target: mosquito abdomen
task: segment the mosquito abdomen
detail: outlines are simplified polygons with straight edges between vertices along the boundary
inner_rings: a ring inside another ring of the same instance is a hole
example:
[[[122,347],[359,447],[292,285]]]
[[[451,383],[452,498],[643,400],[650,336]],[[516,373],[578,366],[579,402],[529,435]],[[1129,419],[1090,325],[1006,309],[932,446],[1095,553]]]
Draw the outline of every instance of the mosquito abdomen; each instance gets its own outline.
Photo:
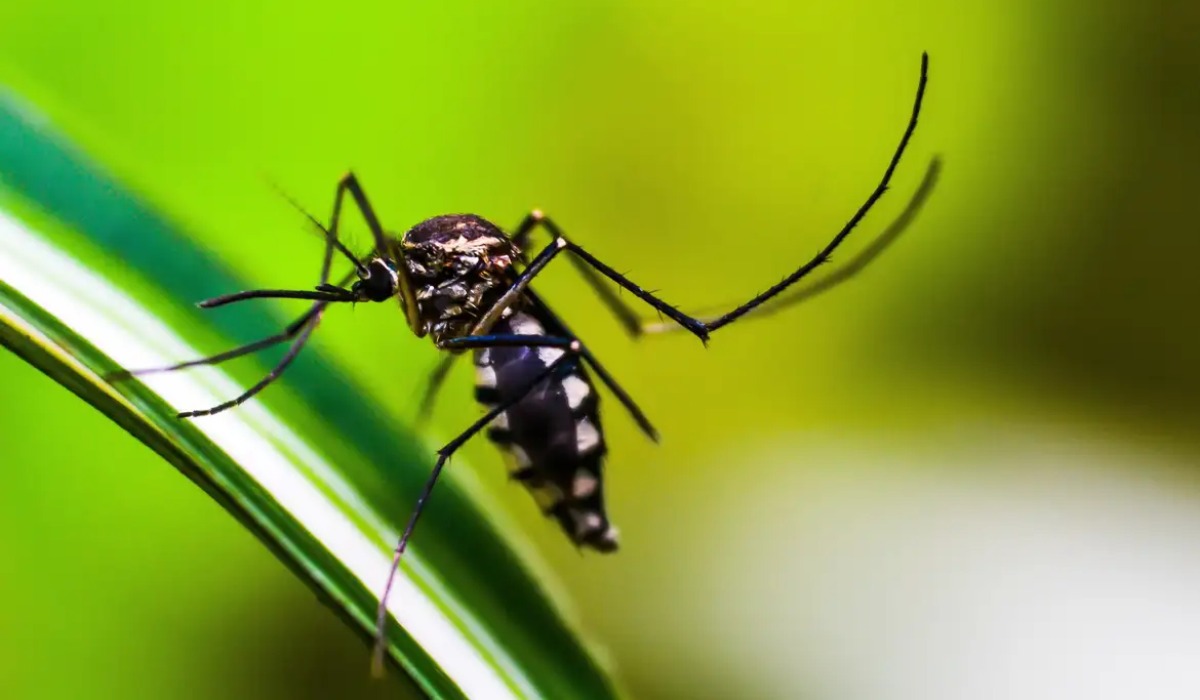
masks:
[[[574,543],[608,553],[617,548],[617,533],[608,520],[603,502],[603,460],[606,449],[598,413],[598,395],[583,367],[573,364],[540,382],[526,397],[498,416],[488,429],[488,437],[508,456],[511,476],[529,490],[546,514],[554,517]],[[558,348],[495,347],[475,350],[477,400],[490,407],[520,396],[533,380],[564,353]],[[498,334],[545,335],[545,325],[528,311],[515,311],[499,321],[493,331]]]

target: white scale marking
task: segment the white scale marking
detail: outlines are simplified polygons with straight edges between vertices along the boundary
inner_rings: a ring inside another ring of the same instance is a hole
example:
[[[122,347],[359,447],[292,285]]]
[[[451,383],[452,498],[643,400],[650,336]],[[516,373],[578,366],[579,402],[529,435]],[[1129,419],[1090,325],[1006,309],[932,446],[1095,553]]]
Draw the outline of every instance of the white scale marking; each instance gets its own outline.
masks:
[[[577,375],[572,374],[567,376],[562,382],[570,409],[577,409],[583,402],[590,393],[590,388],[587,383]]]
[[[518,470],[527,468],[531,465],[531,461],[524,449],[516,444],[506,446],[506,448],[513,457]]]
[[[537,353],[540,360],[548,367],[564,355],[564,351],[558,348],[548,347],[543,347],[538,349]]]
[[[603,521],[600,515],[591,511],[582,511],[572,509],[571,515],[575,523],[575,534],[577,539],[581,539],[585,536],[600,529],[603,525]]]
[[[588,418],[585,417],[578,420],[576,427],[576,431],[577,449],[580,454],[585,454],[598,446],[600,442],[600,436],[598,431]]]
[[[493,388],[497,386],[497,382],[496,373],[493,367],[489,366],[476,366],[476,383],[479,388]]]
[[[514,334],[519,335],[544,335],[544,329],[538,321],[527,314],[523,313],[518,313],[514,318],[511,327]]]
[[[572,496],[577,499],[582,499],[590,496],[595,493],[599,484],[597,477],[584,469],[580,469],[575,476],[572,486]]]
[[[523,312],[515,315],[511,324],[512,334],[521,335],[545,335],[545,329],[536,319]],[[547,366],[561,358],[564,353],[562,349],[550,347],[537,348],[537,354],[542,363]]]

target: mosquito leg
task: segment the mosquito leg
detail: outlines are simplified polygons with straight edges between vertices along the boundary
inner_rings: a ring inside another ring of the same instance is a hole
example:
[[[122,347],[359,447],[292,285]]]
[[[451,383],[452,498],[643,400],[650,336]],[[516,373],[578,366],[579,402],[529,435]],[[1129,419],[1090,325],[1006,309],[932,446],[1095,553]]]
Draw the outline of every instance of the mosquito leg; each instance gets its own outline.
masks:
[[[586,347],[582,345],[580,353],[587,363],[595,372],[602,382],[617,398],[638,425],[641,431],[653,442],[659,442],[659,434],[647,417],[628,394],[604,368],[594,356]]]
[[[230,350],[210,356],[165,367],[116,371],[105,376],[108,381],[119,381],[134,376],[142,376],[206,365],[214,365],[264,349],[293,338],[308,324],[321,315],[328,302],[318,301],[307,311],[287,326],[284,331]],[[353,275],[349,275],[338,284],[345,284]],[[327,276],[328,272],[323,272],[323,278]]]
[[[318,325],[323,307],[319,307],[313,318],[301,331],[278,364],[262,379],[245,392],[233,399],[208,409],[182,412],[176,415],[181,419],[213,415],[241,404],[261,391],[278,378],[293,361]]]
[[[424,420],[431,411],[435,400],[450,370],[458,356],[457,354],[446,354],[430,375],[426,388],[419,405],[418,421]],[[464,343],[463,341],[476,341],[480,338],[490,338],[498,336],[467,336],[444,342],[438,348],[445,349],[455,348],[462,349],[470,347],[488,347],[487,345],[471,344]],[[534,347],[545,347],[549,346],[560,347],[563,343],[556,343],[552,345],[538,345]],[[538,336],[515,336],[515,337],[527,339]],[[526,346],[534,346],[527,343]]]
[[[417,419],[419,425],[431,415],[435,401],[454,363],[458,356],[453,354],[446,354],[439,362],[435,369],[430,373],[425,390],[420,401]]]
[[[642,431],[653,441],[657,442],[659,438],[657,431],[631,397],[605,369],[584,343],[581,348],[581,353],[603,383],[618,399],[638,424]],[[527,294],[540,315],[543,322],[548,324],[547,328],[552,334],[575,338],[579,337],[566,326],[566,325],[532,289],[527,289]]]
[[[213,365],[267,348],[292,338],[324,308],[324,304],[316,304],[305,313],[290,324],[282,332],[230,350],[210,356],[165,367],[133,370],[122,370],[106,376],[111,382],[135,376],[139,376],[172,371],[205,365]]]
[[[935,157],[930,163],[922,181],[903,212],[894,219],[890,225],[865,248],[847,262],[825,277],[792,293],[762,306],[743,318],[748,319],[766,318],[824,293],[853,278],[884,252],[900,237],[913,221],[936,185],[943,162]],[[679,327],[667,322],[644,323],[640,330],[647,334],[679,331]],[[714,316],[701,318],[706,324],[710,324],[718,318]]]
[[[643,335],[645,323],[633,309],[613,291],[613,290],[593,268],[572,257],[572,264],[592,290],[615,317],[630,337],[637,338]],[[522,250],[527,246],[532,233],[539,227],[544,227],[553,238],[565,238],[563,231],[540,210],[535,209],[526,215],[513,234],[514,243]]]
[[[376,636],[373,658],[374,675],[382,675],[384,656],[386,645],[387,602],[399,565],[407,544],[444,467],[451,456],[472,437],[488,425],[502,413],[521,401],[540,383],[571,362],[578,361],[574,346],[578,341],[561,338],[547,338],[539,336],[514,336],[523,339],[532,346],[551,347],[561,347],[567,350],[540,373],[522,390],[509,399],[495,406],[458,436],[438,450],[438,457],[434,467],[419,495],[416,504],[396,547],[386,583],[377,609]]]
[[[287,368],[299,353],[319,323],[328,303],[335,301],[353,301],[353,295],[349,298],[332,292],[328,292],[332,297],[319,300],[305,314],[292,324],[282,333],[213,357],[182,364],[168,369],[174,369],[201,364],[211,364],[236,357],[279,342],[289,337],[295,336],[291,346],[275,367],[262,379],[238,397],[208,409],[180,412],[178,418],[191,418],[216,414],[241,404],[264,389],[278,378]],[[336,287],[322,283],[320,289],[339,289]],[[327,267],[323,273],[323,278],[328,275]],[[327,246],[327,260],[331,248]]]
[[[832,253],[850,233],[885,192],[893,174],[900,161],[916,127],[927,82],[928,62],[928,55],[923,53],[918,88],[910,119],[897,148],[880,182],[838,234],[817,255],[779,282],[747,302],[704,325],[707,330],[711,332],[731,323],[780,293],[826,262]]]
[[[576,337],[535,336],[527,335],[495,334],[493,335],[469,336],[450,339],[442,342],[438,347],[448,350],[461,350],[471,348],[510,347],[551,347],[567,349],[583,358],[586,363],[592,367],[605,385],[614,393],[648,437],[656,443],[659,438],[658,433],[641,410],[627,393],[621,388],[584,345]]]
[[[445,341],[439,346],[443,349],[460,350],[470,348],[503,347],[550,347],[569,348],[572,352],[581,356],[592,367],[603,382],[617,397],[627,409],[643,431],[653,441],[658,442],[658,434],[645,415],[626,392],[620,387],[577,338],[566,337],[516,335],[483,335],[460,337]]]
[[[703,324],[638,286],[589,254],[582,248],[563,237],[559,236],[538,254],[522,272],[513,284],[476,323],[472,331],[473,335],[492,327],[502,313],[526,293],[529,284],[562,250],[569,250],[573,255],[581,258],[589,265],[659,311],[686,328],[703,341],[707,341],[708,333]]]
[[[329,230],[331,236],[336,240],[345,194],[350,194],[372,234],[375,244],[376,255],[403,264],[401,249],[389,240],[376,214],[355,174],[348,173],[342,177],[337,186]],[[398,278],[402,306],[407,322],[413,331],[421,336],[416,298],[407,274],[399,274]]]
[[[599,277],[605,277],[643,301],[705,342],[710,334],[747,314],[781,293],[825,263],[885,192],[916,127],[927,83],[928,55],[923,53],[918,89],[908,124],[880,182],[843,228],[819,253],[775,285],[732,310],[706,322],[688,315],[637,285],[565,237],[560,229],[547,217],[536,211],[530,214],[513,236],[523,241],[535,225],[540,223],[555,236],[554,241],[531,262],[514,285],[498,302],[499,314],[526,289],[531,279],[537,274],[562,250],[569,250],[578,269],[583,270],[585,278],[619,319],[629,334],[636,336],[644,332],[642,322],[632,310],[609,289]]]

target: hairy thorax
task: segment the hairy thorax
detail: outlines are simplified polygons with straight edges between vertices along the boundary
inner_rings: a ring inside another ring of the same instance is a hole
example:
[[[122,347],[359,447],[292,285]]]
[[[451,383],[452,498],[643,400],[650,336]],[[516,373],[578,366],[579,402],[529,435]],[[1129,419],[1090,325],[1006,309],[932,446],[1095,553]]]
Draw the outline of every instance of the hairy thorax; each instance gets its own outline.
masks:
[[[519,252],[503,231],[485,220],[473,215],[446,215],[424,221],[407,232],[400,242],[416,300],[419,318],[425,332],[436,342],[468,334],[475,323],[509,286],[513,277],[512,265]]]

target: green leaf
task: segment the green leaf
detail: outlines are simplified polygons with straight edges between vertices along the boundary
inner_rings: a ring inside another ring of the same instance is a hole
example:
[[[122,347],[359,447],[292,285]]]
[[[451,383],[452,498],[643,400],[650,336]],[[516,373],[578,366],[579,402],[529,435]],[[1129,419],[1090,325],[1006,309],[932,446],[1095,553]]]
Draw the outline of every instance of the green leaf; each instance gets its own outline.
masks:
[[[237,384],[218,368],[206,367],[109,385],[101,377],[120,367],[160,366],[205,355],[181,337],[188,324],[211,324],[226,343],[245,343],[276,332],[286,322],[261,305],[243,304],[210,318],[188,310],[195,300],[247,287],[167,218],[146,205],[59,136],[28,106],[0,93],[0,342],[117,423],[199,486],[244,525],[349,624],[368,639],[396,535],[432,465],[433,452],[411,428],[388,419],[388,411],[315,348],[307,348],[287,374],[285,384],[300,405],[283,419],[258,402],[193,422],[176,420],[175,410],[213,405],[240,392]],[[509,531],[501,532],[483,497],[465,479],[445,478],[423,520],[389,602],[398,623],[389,631],[389,653],[424,693],[434,697],[613,697],[617,692],[525,544]]]

